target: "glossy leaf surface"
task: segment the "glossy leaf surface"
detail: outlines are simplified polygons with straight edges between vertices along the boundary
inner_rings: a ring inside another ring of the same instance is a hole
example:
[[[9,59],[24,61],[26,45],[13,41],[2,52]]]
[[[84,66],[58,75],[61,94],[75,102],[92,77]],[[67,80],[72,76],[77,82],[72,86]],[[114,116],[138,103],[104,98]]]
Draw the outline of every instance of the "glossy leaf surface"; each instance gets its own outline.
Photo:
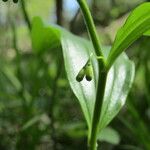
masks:
[[[68,78],[72,89],[79,101],[83,112],[87,122],[89,129],[91,128],[91,124],[93,113],[94,106],[96,95],[96,88],[98,76],[98,67],[97,60],[94,54],[92,57],[92,64],[94,71],[94,79],[90,82],[86,81],[85,79],[81,82],[80,83],[76,81],[76,76],[81,69],[86,63],[88,59],[93,52],[93,48],[90,43],[69,33],[64,33],[62,37],[62,46],[65,64],[65,66]],[[127,58],[126,54],[122,54],[117,60],[109,72],[108,75],[107,79],[105,95],[102,110],[102,112],[100,124],[100,129],[102,129],[112,120],[122,107],[124,104],[132,83],[133,82],[134,72],[134,64]],[[103,48],[103,52],[105,57],[107,57],[109,52],[109,48]]]
[[[100,124],[100,126],[99,124],[100,130],[107,126],[110,121],[116,116],[119,111],[123,106],[125,104],[126,98],[131,87],[134,77],[134,72],[135,68],[134,67],[134,63],[129,60],[125,53],[122,53],[115,62],[114,64],[109,71],[107,78],[106,85],[105,94],[102,108]]]
[[[93,53],[94,53],[91,44],[83,39],[77,37],[67,32],[63,33],[62,34],[62,41],[61,39],[63,52],[64,57],[65,67],[70,84],[73,91],[79,101],[83,112],[89,127],[90,127],[92,118],[92,114],[94,106],[95,99],[96,83],[96,78],[98,74],[98,66],[97,61],[93,56],[91,60],[92,62],[92,67],[96,69],[94,69],[94,74],[95,74],[92,81],[88,81],[84,78],[82,82],[80,82],[76,81],[76,77],[81,69],[84,67],[88,60],[92,52]]]

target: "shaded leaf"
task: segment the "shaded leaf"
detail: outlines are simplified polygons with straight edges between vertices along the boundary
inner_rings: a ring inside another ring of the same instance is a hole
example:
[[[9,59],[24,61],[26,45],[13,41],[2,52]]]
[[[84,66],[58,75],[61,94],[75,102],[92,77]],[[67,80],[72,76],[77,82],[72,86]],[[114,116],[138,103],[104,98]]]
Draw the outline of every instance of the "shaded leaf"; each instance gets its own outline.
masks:
[[[40,114],[42,115],[38,115],[34,117],[33,117],[30,119],[23,125],[21,129],[22,131],[25,130],[26,130],[31,127],[38,123],[42,122],[43,124],[48,125],[49,125],[50,121],[47,115],[45,114]]]
[[[12,68],[10,67],[4,67],[3,66],[2,71],[7,78],[17,91],[20,91],[22,87],[21,83],[20,82],[16,76]]]
[[[85,122],[71,122],[73,123],[66,124],[66,123],[63,125],[61,125],[60,130],[61,133],[62,131],[64,135],[65,134],[71,138],[85,138],[86,137],[88,132],[86,126]]]

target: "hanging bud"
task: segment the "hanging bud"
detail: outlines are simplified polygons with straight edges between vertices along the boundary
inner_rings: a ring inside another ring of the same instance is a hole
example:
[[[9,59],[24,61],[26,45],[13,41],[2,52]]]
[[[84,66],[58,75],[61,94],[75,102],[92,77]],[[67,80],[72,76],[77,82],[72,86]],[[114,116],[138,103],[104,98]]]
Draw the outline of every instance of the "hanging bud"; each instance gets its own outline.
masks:
[[[3,2],[7,2],[9,0],[3,0]]]
[[[76,77],[76,80],[79,82],[81,82],[83,79],[85,75],[85,68],[83,67],[80,71]]]
[[[92,66],[90,62],[89,61],[85,67],[86,80],[89,81],[91,81],[93,76],[93,71]]]
[[[13,0],[14,3],[17,3],[19,1],[17,0]]]

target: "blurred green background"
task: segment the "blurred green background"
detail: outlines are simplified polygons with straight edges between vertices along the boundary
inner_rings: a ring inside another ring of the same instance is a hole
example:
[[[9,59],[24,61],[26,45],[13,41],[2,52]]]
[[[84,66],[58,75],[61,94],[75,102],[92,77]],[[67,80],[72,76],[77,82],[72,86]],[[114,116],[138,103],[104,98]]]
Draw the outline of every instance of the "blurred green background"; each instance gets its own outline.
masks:
[[[61,51],[57,50],[46,51],[39,55],[35,55],[32,48],[30,32],[32,18],[39,15],[47,25],[56,23],[71,31],[73,33],[88,38],[87,33],[81,13],[75,0],[20,0],[19,4],[15,4],[10,0],[6,3],[0,0],[0,150],[82,150],[86,150],[86,125],[77,100],[70,88],[66,76]],[[127,50],[128,56],[136,63],[136,75],[134,84],[128,97],[126,105],[109,126],[115,130],[115,134],[108,133],[104,133],[104,138],[101,143],[101,149],[108,150],[150,150],[150,37],[142,37]],[[89,0],[89,5],[91,9],[97,29],[99,33],[101,41],[104,45],[111,45],[114,39],[116,32],[123,23],[130,11],[138,5],[147,0]]]

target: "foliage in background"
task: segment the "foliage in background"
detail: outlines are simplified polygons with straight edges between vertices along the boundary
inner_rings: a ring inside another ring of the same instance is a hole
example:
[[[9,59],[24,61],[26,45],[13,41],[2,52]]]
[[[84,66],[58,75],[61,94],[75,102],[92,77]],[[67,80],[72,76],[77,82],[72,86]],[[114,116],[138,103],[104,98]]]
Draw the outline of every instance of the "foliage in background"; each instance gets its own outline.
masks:
[[[49,149],[52,147],[58,149],[84,149],[86,146],[87,127],[83,121],[83,117],[80,112],[78,104],[75,97],[69,89],[69,85],[66,79],[64,69],[63,70],[57,82],[57,90],[56,95],[54,95],[54,81],[60,68],[59,64],[61,56],[55,48],[48,53],[46,51],[42,54],[37,55],[31,50],[31,46],[27,28],[24,29],[25,25],[22,16],[18,18],[18,10],[16,17],[10,13],[11,17],[14,17],[17,36],[17,43],[19,43],[19,57],[18,57],[14,47],[14,40],[11,28],[8,24],[10,24],[7,17],[5,24],[0,21],[1,26],[0,29],[0,54],[1,52],[0,59],[0,134],[1,140],[0,145],[0,149]],[[109,141],[108,142],[116,141],[117,146],[109,144],[104,142],[102,145],[102,149],[141,149],[149,149],[149,135],[150,131],[149,124],[150,119],[149,110],[150,101],[149,96],[150,91],[149,77],[150,73],[149,60],[149,45],[143,43],[149,43],[149,37],[146,39],[143,37],[136,43],[130,47],[128,53],[131,58],[133,58],[136,63],[136,79],[133,87],[128,99],[128,102],[126,107],[110,125],[118,131],[120,135],[120,140]],[[51,109],[50,109],[53,95],[55,97],[55,101],[54,116],[55,120],[54,129],[58,131],[55,135],[52,135],[51,121],[51,116],[49,116]],[[122,17],[118,14],[124,14],[129,11],[122,12],[122,5],[119,5],[120,1],[115,0],[115,6],[113,3],[113,7],[118,8],[119,11],[117,16]],[[42,12],[42,17],[47,18],[51,18],[44,15],[50,12],[47,8],[41,8],[38,12]],[[29,5],[29,0],[26,6],[31,19],[34,15],[31,9],[33,5]],[[139,2],[132,4],[131,0],[127,5],[130,6],[135,7]],[[117,17],[112,17],[112,14],[107,15],[118,23]],[[105,25],[101,28],[101,24],[97,23],[98,28],[105,29]],[[76,19],[74,26],[81,24]],[[25,30],[26,36],[22,35],[22,30]],[[7,5],[0,2],[0,9],[3,5]],[[113,11],[111,6],[107,12]],[[45,7],[39,2],[39,7]],[[108,131],[116,137],[113,131]],[[78,33],[86,32],[79,30]],[[97,15],[100,20],[101,16]],[[81,28],[75,27],[76,30]],[[111,19],[107,25],[111,23]],[[107,34],[103,33],[107,38]],[[26,145],[26,147],[22,147],[22,145]],[[69,22],[64,23],[69,25]],[[105,138],[106,134],[101,139]],[[47,3],[53,2],[51,0]],[[64,19],[68,21],[67,18]]]

